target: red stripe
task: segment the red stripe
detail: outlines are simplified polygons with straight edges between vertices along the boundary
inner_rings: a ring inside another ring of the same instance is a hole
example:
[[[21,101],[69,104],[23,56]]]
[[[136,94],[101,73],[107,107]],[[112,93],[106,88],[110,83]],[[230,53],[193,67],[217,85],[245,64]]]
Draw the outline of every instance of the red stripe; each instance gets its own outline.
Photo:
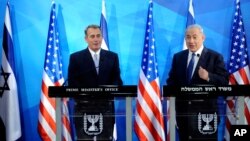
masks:
[[[161,138],[158,133],[156,129],[154,127],[151,121],[144,111],[144,110],[138,102],[136,108],[139,115],[144,123],[147,127],[151,134],[154,138],[156,140],[161,140]],[[145,138],[139,137],[140,139],[145,140]]]
[[[152,87],[156,93],[159,99],[160,99],[160,89],[155,79],[154,81],[150,82],[150,83]]]
[[[71,131],[70,123],[69,119],[68,110],[67,99],[62,99],[62,102],[63,106],[62,104],[64,111],[63,109],[62,118],[62,122],[64,126],[67,131],[65,131],[64,130],[63,135],[67,141],[68,137],[69,139],[68,134],[69,134],[71,139],[71,135],[70,136]]]
[[[246,102],[244,102],[244,111],[245,117],[247,121],[248,126],[250,123],[250,115],[248,107]]]
[[[231,124],[229,119],[228,118],[227,116],[226,121],[226,128],[228,132],[229,134],[230,132]]]
[[[147,90],[144,86],[142,82],[141,83],[141,79],[139,82],[139,86],[137,87],[139,87],[139,91],[141,92],[143,99],[144,100],[145,100],[148,105],[156,118],[161,125],[162,129],[163,127],[163,123],[159,108],[157,107],[151,98],[150,95]]]
[[[46,99],[47,99],[54,109],[56,109],[56,105],[55,98],[50,98],[48,95],[48,85],[47,87],[46,82],[42,81],[42,87],[43,97],[44,95]]]
[[[62,118],[62,122],[64,126],[70,134],[71,131],[70,126],[70,123],[66,115],[63,115]]]
[[[38,123],[38,131],[40,135],[40,136],[43,140],[44,141],[50,141],[53,139],[50,139],[50,138],[43,128],[41,124],[40,123],[39,121]]]
[[[146,141],[147,141],[147,139],[145,135],[141,130],[136,121],[134,125],[135,131],[136,133],[139,138],[139,140]]]
[[[229,81],[231,84],[232,85],[236,85],[237,83],[235,78],[233,74],[232,73],[229,77]]]
[[[249,84],[249,81],[245,70],[243,69],[245,68],[242,68],[239,70],[238,71],[244,83],[245,84]]]
[[[233,110],[234,110],[234,104],[233,100],[229,100],[228,99],[227,104],[231,111]],[[234,112],[235,111],[233,111],[233,112]]]
[[[42,102],[41,101],[39,106],[40,108],[40,112],[44,118],[47,122],[50,127],[54,133],[55,135],[56,133],[56,123],[53,119],[52,116],[44,106]]]

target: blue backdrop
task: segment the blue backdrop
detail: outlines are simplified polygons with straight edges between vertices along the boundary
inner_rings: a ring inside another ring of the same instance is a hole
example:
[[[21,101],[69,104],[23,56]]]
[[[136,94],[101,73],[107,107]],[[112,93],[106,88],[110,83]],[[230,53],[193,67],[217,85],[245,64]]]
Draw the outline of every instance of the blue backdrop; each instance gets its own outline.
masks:
[[[22,140],[40,140],[37,130],[38,116],[38,109],[41,91],[41,84],[46,45],[50,9],[51,7],[51,0],[44,1],[16,0],[10,0],[13,36],[14,40],[16,62],[17,80],[20,90],[19,95],[19,99],[21,111],[22,131]],[[106,7],[110,50],[118,53],[120,61],[121,75],[125,85],[136,85],[138,81],[144,38],[146,20],[148,4],[148,0],[106,0]],[[186,24],[188,8],[188,0],[154,0],[154,24],[156,43],[156,48],[161,86],[164,85],[169,71],[173,54],[182,50],[184,32]],[[62,49],[64,57],[64,70],[66,78],[69,54],[85,48],[86,44],[84,40],[84,29],[87,25],[92,23],[99,24],[101,13],[101,0],[56,0],[58,11],[58,20],[61,37]],[[234,11],[234,0],[193,0],[196,23],[202,25],[206,36],[205,45],[209,48],[213,49],[223,54],[225,62],[227,65],[229,61],[231,38],[231,30]],[[250,14],[248,9],[250,6],[250,0],[241,0],[241,7],[247,40],[248,47],[250,47]],[[0,27],[3,27],[6,0],[0,0]],[[124,130],[126,124],[121,120],[118,129],[118,140],[125,140]],[[124,104],[116,102],[118,110],[124,108]],[[2,32],[3,28],[0,28],[0,41],[2,41]]]

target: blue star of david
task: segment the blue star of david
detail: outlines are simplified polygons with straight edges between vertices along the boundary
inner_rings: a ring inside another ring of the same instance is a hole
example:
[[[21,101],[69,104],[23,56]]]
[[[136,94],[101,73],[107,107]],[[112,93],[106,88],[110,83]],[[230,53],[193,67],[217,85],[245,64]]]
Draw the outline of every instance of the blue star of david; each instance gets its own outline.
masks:
[[[0,77],[4,77],[2,78],[4,79],[1,78],[1,80],[5,81],[3,82],[3,86],[0,86],[0,96],[1,98],[4,92],[4,90],[10,90],[9,86],[8,85],[7,81],[10,75],[10,73],[6,72],[5,73],[3,69],[1,66],[1,70]]]

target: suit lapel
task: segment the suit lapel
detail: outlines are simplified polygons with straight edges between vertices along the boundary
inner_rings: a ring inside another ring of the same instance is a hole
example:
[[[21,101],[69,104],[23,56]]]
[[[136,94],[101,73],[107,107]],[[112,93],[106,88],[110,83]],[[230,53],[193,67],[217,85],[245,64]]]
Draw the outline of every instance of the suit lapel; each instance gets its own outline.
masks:
[[[107,61],[106,56],[106,52],[102,49],[101,48],[100,55],[99,68],[99,75],[102,74],[103,70],[105,66],[105,61]]]
[[[203,67],[206,65],[204,64],[207,56],[206,57],[207,49],[204,47],[200,56],[199,60],[197,64],[194,72],[194,76],[191,78],[194,79],[199,78],[198,71],[200,66]]]
[[[179,63],[180,67],[180,70],[177,70],[183,72],[179,74],[183,74],[183,78],[182,76],[183,80],[185,78],[186,83],[187,81],[187,71],[188,57],[188,50],[184,50],[186,51],[183,53],[181,58],[186,61],[180,61],[180,65]]]

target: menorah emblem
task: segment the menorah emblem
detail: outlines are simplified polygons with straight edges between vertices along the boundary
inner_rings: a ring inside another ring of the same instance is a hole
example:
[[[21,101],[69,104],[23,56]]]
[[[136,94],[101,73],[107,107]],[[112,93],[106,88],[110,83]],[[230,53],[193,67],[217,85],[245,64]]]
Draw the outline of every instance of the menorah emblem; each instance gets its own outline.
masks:
[[[216,132],[217,130],[217,116],[216,112],[213,114],[203,114],[199,113],[198,116],[198,128],[200,133],[205,134],[212,134]],[[202,127],[203,125],[203,129]],[[212,122],[213,121],[215,122]]]
[[[98,130],[96,125],[95,127],[95,123],[99,120],[99,115],[87,115],[87,117],[88,121],[92,124],[91,125],[88,129],[88,131],[97,131]]]
[[[101,113],[98,115],[88,115],[85,113],[84,112],[83,120],[83,124],[84,132],[88,135],[95,135],[95,136],[101,133],[103,129],[103,117]]]
[[[202,114],[201,117],[202,115],[202,119],[205,123],[206,121],[206,124],[203,128],[204,131],[212,130],[213,129],[211,125],[208,124],[213,120],[213,114]]]

